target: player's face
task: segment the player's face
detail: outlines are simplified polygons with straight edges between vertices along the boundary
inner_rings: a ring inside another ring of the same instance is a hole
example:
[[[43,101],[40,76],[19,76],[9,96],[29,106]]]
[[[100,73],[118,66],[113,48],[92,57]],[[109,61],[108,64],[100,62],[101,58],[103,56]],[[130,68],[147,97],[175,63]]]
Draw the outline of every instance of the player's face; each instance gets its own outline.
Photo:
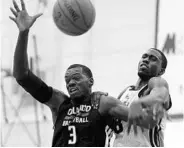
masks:
[[[72,68],[68,70],[67,71],[65,75],[66,86],[69,94],[71,98],[80,98],[86,96],[88,96],[89,95],[91,91],[91,87],[89,83],[89,79],[83,72],[81,67],[75,67],[77,68]]]
[[[161,55],[158,51],[152,50],[151,49],[149,50],[145,53],[143,54],[138,66],[138,74],[140,78],[147,80],[151,78],[152,77],[158,76],[161,71],[162,65],[161,66],[162,62],[162,58]]]

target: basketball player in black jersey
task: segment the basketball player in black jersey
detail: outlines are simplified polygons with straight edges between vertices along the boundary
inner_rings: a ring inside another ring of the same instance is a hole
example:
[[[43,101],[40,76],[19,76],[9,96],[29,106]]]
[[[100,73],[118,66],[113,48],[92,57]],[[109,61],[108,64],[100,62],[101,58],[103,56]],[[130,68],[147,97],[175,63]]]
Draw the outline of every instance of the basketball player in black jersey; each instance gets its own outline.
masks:
[[[143,106],[138,106],[140,110],[144,109],[148,111],[153,111],[146,117],[151,119],[147,121],[151,123],[143,131],[137,126],[133,128],[137,128],[137,135],[132,134],[131,126],[137,122],[141,122],[140,118],[132,120],[130,119],[128,124],[124,122],[122,122],[123,127],[124,131],[116,136],[113,146],[124,147],[122,146],[129,147],[129,146],[136,147],[140,147],[154,146],[152,147],[164,146],[163,133],[166,118],[167,114],[166,111],[170,109],[171,105],[172,105],[171,100],[169,93],[169,89],[167,81],[161,77],[165,72],[167,65],[167,60],[164,54],[160,50],[152,48],[145,52],[142,56],[138,66],[138,74],[139,78],[137,82],[134,86],[129,86],[119,95],[118,99],[130,108],[139,110],[132,105],[135,103],[140,102]]]
[[[53,119],[54,126],[54,130],[53,141],[52,146],[59,146],[63,147],[68,146],[86,146],[84,147],[91,146],[95,147],[98,146],[105,146],[105,137],[106,139],[105,129],[106,125],[112,126],[109,120],[112,116],[120,119],[127,122],[129,116],[131,120],[138,116],[146,115],[146,112],[139,110],[131,110],[124,105],[118,100],[112,97],[99,92],[92,92],[93,81],[93,77],[90,69],[83,65],[75,64],[70,66],[67,70],[65,76],[66,85],[69,95],[69,97],[61,91],[59,91],[46,84],[29,70],[28,64],[27,51],[27,46],[29,30],[38,17],[39,17],[43,14],[38,14],[34,16],[29,16],[26,10],[23,0],[21,2],[22,10],[20,10],[16,2],[13,0],[14,8],[10,8],[10,9],[15,17],[10,17],[17,25],[19,30],[19,34],[17,43],[14,55],[14,59],[13,74],[19,84],[37,100],[42,103],[46,104],[51,110]],[[138,109],[139,104],[134,103],[134,107]]]

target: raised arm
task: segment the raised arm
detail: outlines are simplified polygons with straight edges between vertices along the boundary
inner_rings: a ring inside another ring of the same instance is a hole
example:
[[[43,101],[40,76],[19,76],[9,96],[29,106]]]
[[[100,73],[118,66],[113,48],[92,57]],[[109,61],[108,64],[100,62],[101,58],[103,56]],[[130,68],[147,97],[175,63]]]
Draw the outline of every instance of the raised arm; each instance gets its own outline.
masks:
[[[24,1],[22,0],[21,0],[21,4],[22,10],[20,10],[16,2],[13,0],[13,2],[14,8],[10,8],[11,12],[13,13],[14,17],[10,17],[10,19],[14,21],[16,24],[19,30],[19,34],[17,43],[14,55],[13,72],[13,74],[18,83],[28,92],[37,100],[42,103],[44,103],[50,107],[51,109],[55,111],[59,109],[60,104],[63,102],[65,97],[66,97],[63,93],[56,90],[46,84],[39,78],[30,71],[28,64],[27,46],[28,42],[28,38],[29,30],[38,17],[39,17],[43,14],[38,14],[34,16],[29,16],[25,7]]]
[[[14,15],[16,17],[11,17],[10,15],[10,19],[14,21],[16,24],[19,30],[19,34],[17,43],[14,55],[14,59],[13,74],[14,75],[16,79],[20,79],[26,75],[28,74],[29,67],[28,66],[27,48],[28,40],[28,36],[30,27],[31,27],[38,17],[39,17],[43,14],[39,14],[31,17],[32,16],[29,16],[25,7],[23,0],[21,0],[21,2],[22,10],[20,10],[16,2],[13,0],[13,2],[14,8],[11,7],[10,9]]]

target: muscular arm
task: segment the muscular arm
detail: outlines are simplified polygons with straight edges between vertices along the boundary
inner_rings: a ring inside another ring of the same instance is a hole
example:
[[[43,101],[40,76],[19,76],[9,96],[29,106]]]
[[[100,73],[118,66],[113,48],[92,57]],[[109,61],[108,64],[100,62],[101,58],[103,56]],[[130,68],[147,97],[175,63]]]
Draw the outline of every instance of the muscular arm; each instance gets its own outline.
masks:
[[[106,96],[102,95],[101,97],[100,104],[99,112],[103,115],[109,115],[115,117],[124,121],[127,121],[128,119],[128,114],[129,110],[128,107],[127,107],[124,105],[123,104],[121,101],[110,96]]]
[[[163,78],[159,77],[155,77],[151,79],[150,80],[148,83],[148,89],[150,92],[148,95],[144,96],[140,99],[139,100],[143,105],[147,106],[151,106],[157,104],[161,104],[163,105],[169,102],[170,101],[169,90],[167,82]]]
[[[54,111],[58,110],[60,105],[64,100],[65,96],[64,94],[60,92],[60,93],[51,87],[46,84],[39,78],[35,75],[29,70],[28,64],[27,47],[29,30],[24,30],[26,31],[20,31],[14,55],[14,61],[13,70],[13,74],[18,83],[28,92],[37,100],[42,103],[44,103],[50,107],[52,111]],[[59,95],[61,97],[55,97]]]
[[[149,91],[150,92],[149,95],[142,97],[140,100],[133,102],[129,108],[123,105],[122,102],[112,97],[108,97],[104,98],[101,99],[101,110],[103,114],[104,112],[120,119],[127,122],[128,118],[136,121],[136,125],[146,128],[151,128],[155,126],[160,120],[162,118],[162,109],[160,110],[161,112],[157,113],[160,114],[155,116],[158,118],[154,118],[154,116],[149,113],[148,115],[147,112],[142,110],[142,105],[145,106],[153,107],[155,105],[162,106],[167,102],[169,101],[169,96],[168,85],[166,81],[164,79],[160,78],[153,78],[149,81],[148,85]],[[140,120],[136,120],[139,119],[140,115],[143,116],[145,117]],[[131,115],[130,118],[129,117],[129,115]]]
[[[163,118],[164,115],[166,110],[169,108],[171,100],[170,99],[169,91],[167,82],[162,78],[158,77],[151,78],[148,84],[148,89],[150,92],[149,94],[143,97],[136,102],[139,103],[137,102],[141,103],[143,106],[147,107],[148,115],[143,118],[144,119],[139,120],[141,124],[142,127],[148,128],[152,128],[160,122],[161,118]]]
[[[132,109],[124,105],[121,101],[110,96],[102,96],[100,101],[100,105],[99,112],[103,115],[109,115],[117,118],[122,120],[126,122],[128,121],[129,115],[132,110]],[[142,119],[141,122],[136,122],[136,125],[146,128],[150,128],[154,126],[156,126],[155,125],[157,121],[153,119],[153,116],[146,116],[146,112],[145,112],[142,110],[136,110],[137,107],[141,107],[141,104],[136,102],[133,111],[135,116],[138,115],[145,115],[146,118]]]
[[[23,78],[26,74],[27,75],[29,67],[28,68],[28,63],[27,50],[28,38],[29,30],[24,30],[26,31],[20,31],[19,34],[17,43],[14,55],[14,59],[13,72],[14,77],[18,80]]]
[[[53,115],[57,115],[55,114],[58,110],[60,105],[64,100],[66,98],[64,94],[55,90],[51,87],[50,87],[46,84],[29,70],[28,61],[27,49],[28,39],[29,30],[32,26],[36,20],[38,18],[43,14],[41,13],[37,14],[33,16],[30,16],[27,12],[24,1],[22,0],[21,1],[21,8],[23,9],[20,9],[18,4],[14,0],[13,3],[14,8],[11,7],[10,9],[14,17],[10,16],[9,18],[15,23],[19,30],[18,40],[17,43],[14,55],[13,71],[13,75],[19,84],[37,100],[42,103],[44,103],[50,107]]]

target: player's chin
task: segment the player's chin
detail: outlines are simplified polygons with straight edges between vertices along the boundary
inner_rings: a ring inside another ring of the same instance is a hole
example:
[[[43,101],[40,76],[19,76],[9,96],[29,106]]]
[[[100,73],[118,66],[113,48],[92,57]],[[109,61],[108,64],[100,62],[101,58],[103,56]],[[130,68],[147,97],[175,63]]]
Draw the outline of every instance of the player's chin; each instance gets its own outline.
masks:
[[[82,97],[82,94],[79,92],[73,92],[75,93],[70,93],[70,97],[73,99],[80,98]]]
[[[148,80],[152,77],[147,73],[149,72],[144,71],[140,71],[142,70],[138,71],[138,75],[141,79],[146,80]]]
[[[148,74],[149,73],[149,69],[146,67],[139,67],[138,72],[139,73]]]

